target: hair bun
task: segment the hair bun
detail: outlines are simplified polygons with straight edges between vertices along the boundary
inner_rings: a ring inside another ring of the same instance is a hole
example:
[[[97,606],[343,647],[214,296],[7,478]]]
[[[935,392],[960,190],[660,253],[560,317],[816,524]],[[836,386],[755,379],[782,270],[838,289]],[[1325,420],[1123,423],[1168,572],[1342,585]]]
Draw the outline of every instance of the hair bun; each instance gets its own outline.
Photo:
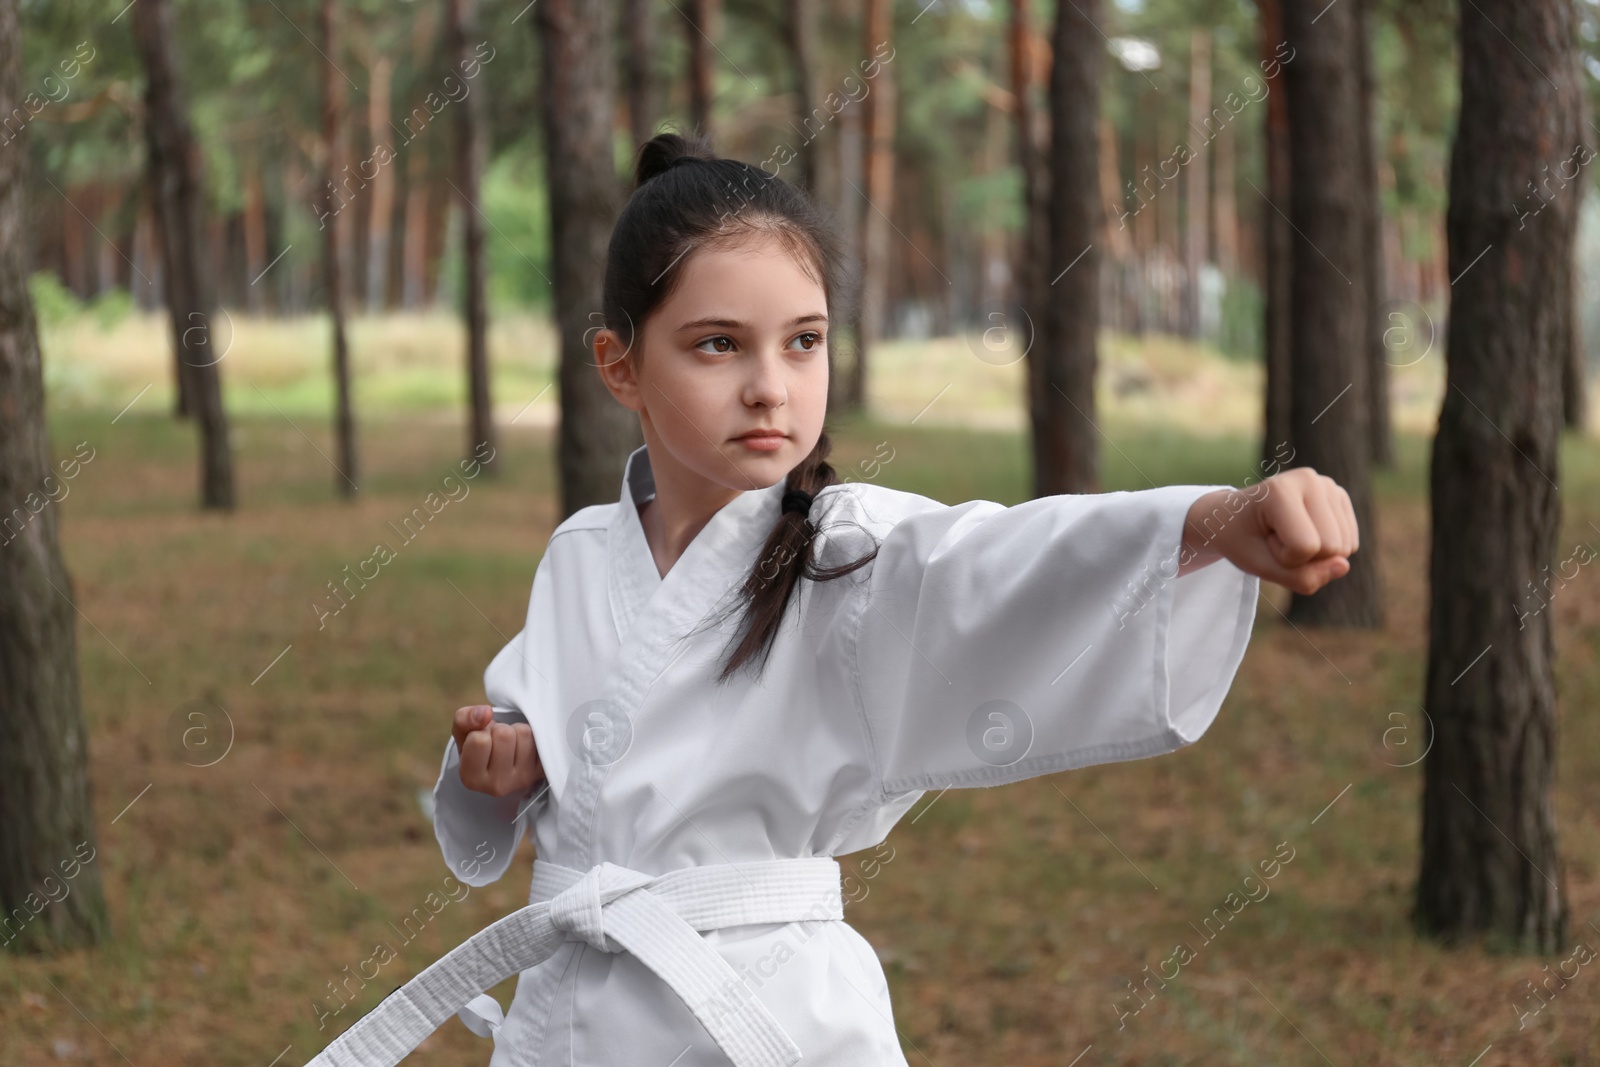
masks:
[[[635,188],[642,186],[648,181],[681,163],[692,161],[712,161],[717,158],[708,140],[697,134],[686,137],[676,133],[666,132],[654,136],[640,147],[635,168]]]

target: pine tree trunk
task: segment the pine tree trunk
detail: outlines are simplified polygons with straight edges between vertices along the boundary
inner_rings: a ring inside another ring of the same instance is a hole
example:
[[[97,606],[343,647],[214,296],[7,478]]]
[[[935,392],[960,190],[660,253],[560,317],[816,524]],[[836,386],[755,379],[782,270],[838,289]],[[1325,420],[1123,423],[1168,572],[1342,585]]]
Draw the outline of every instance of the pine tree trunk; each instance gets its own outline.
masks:
[[[816,57],[816,16],[814,0],[787,0],[786,13],[785,40],[791,59],[801,140],[796,148],[798,183],[820,199],[817,143],[807,126],[813,108],[818,106],[815,71]]]
[[[717,37],[717,0],[686,0],[683,6],[686,22],[686,37],[688,48],[690,117],[695,129],[714,145],[716,144],[713,117],[712,43]]]
[[[1394,465],[1394,449],[1389,386],[1389,354],[1384,338],[1389,324],[1382,313],[1387,287],[1384,266],[1382,193],[1379,174],[1380,151],[1376,121],[1377,88],[1371,41],[1371,0],[1353,0],[1356,22],[1355,40],[1360,96],[1362,191],[1364,195],[1362,231],[1365,248],[1368,316],[1367,327],[1369,433],[1372,464],[1386,468]]]
[[[479,200],[483,173],[482,91],[469,94],[457,107],[455,166],[463,213],[464,294],[463,307],[467,339],[467,367],[470,413],[466,456],[478,456],[486,473],[494,477],[500,470],[493,423],[487,345],[487,321],[483,214]],[[475,0],[450,0],[450,50],[459,70],[470,70],[476,59]]]
[[[1566,428],[1581,434],[1586,433],[1588,417],[1588,376],[1582,329],[1580,278],[1575,264],[1569,273],[1571,280],[1569,297],[1564,306],[1565,314],[1563,350],[1567,355],[1564,365],[1563,386],[1563,421]],[[1580,167],[1580,177],[1563,187],[1563,195],[1571,195],[1574,201],[1571,207],[1574,219],[1580,217],[1582,199],[1591,177]],[[1580,94],[1579,130],[1591,129],[1587,94]]]
[[[1360,88],[1356,57],[1356,18],[1353,4],[1324,5],[1314,0],[1284,0],[1285,36],[1296,53],[1283,68],[1289,97],[1292,188],[1288,215],[1297,233],[1293,246],[1290,418],[1295,452],[1291,466],[1308,466],[1333,479],[1349,494],[1366,550],[1350,556],[1351,572],[1310,596],[1293,595],[1287,617],[1298,624],[1379,628],[1383,614],[1370,469],[1367,257],[1364,236],[1365,177],[1361,163],[1364,129],[1360,120]]]
[[[1217,265],[1229,286],[1236,284],[1240,271],[1239,256],[1240,238],[1236,196],[1236,157],[1239,133],[1232,133],[1217,138],[1214,143],[1213,208],[1216,238]]]
[[[566,516],[588,505],[615,501],[626,456],[642,442],[636,417],[613,400],[594,367],[590,315],[601,307],[603,273],[610,233],[620,207],[621,189],[613,158],[612,137],[613,65],[610,60],[613,16],[611,0],[540,0],[534,11],[542,58],[542,103],[552,231],[552,275],[556,324],[561,346],[559,371],[561,416],[558,449],[563,511]]]
[[[60,478],[76,472],[84,445],[53,470],[46,427],[41,359],[27,283],[30,221],[26,200],[27,128],[0,153],[0,734],[0,813],[0,945],[6,951],[64,949],[95,945],[111,935],[97,864],[87,765],[88,742],[81,710],[72,583],[64,565],[58,541]],[[17,0],[0,0],[0,116],[23,107],[23,52]],[[49,889],[71,877],[72,892],[56,899]]]
[[[163,275],[180,381],[181,408],[198,418],[200,459],[200,503],[203,508],[228,510],[235,504],[227,418],[222,401],[219,361],[225,353],[217,351],[212,334],[216,318],[215,265],[206,261],[204,231],[205,200],[201,151],[191,132],[174,56],[171,9],[167,0],[143,0],[132,10],[134,37],[146,71],[145,121],[149,174],[157,205],[165,269]]]
[[[407,188],[403,220],[402,265],[402,305],[406,310],[419,311],[426,303],[426,255],[428,228],[428,164],[426,152],[419,147],[412,147],[407,154]]]
[[[651,0],[625,0],[625,17],[627,21],[628,85],[629,117],[635,149],[653,137],[659,116],[658,90],[656,80],[657,24]]]
[[[1048,151],[1048,197],[1043,218],[1031,221],[1045,232],[1045,257],[1039,281],[1043,301],[1031,313],[1042,325],[1040,341],[1028,354],[1039,363],[1031,412],[1035,496],[1099,491],[1099,459],[1094,396],[1099,318],[1100,237],[1104,214],[1098,193],[1098,141],[1099,89],[1104,43],[1097,28],[1103,5],[1097,0],[1059,2],[1053,42],[1049,98],[1051,136]]]
[[[322,112],[326,162],[324,210],[320,222],[324,237],[324,262],[326,300],[331,322],[336,400],[334,431],[338,458],[334,479],[335,492],[347,500],[358,493],[358,468],[352,408],[350,363],[344,316],[345,255],[348,244],[348,228],[351,216],[343,210],[347,205],[342,196],[345,162],[343,121],[345,81],[337,66],[340,46],[334,0],[324,0],[321,7],[322,51],[329,58],[323,66],[324,78]]]
[[[1290,420],[1291,374],[1291,313],[1294,235],[1286,217],[1290,204],[1292,182],[1289,143],[1289,102],[1281,65],[1266,67],[1268,92],[1263,144],[1266,161],[1266,201],[1260,209],[1264,271],[1263,290],[1264,304],[1263,337],[1265,388],[1264,432],[1261,450],[1262,473],[1271,474],[1295,446]],[[1284,39],[1282,0],[1259,0],[1260,22],[1260,49],[1262,63],[1279,64],[1278,50]]]
[[[859,411],[866,407],[868,370],[872,346],[887,333],[891,219],[893,213],[895,110],[894,74],[892,66],[883,65],[862,103],[865,172],[862,192],[865,202],[861,205],[862,243],[861,311],[854,358],[850,365],[845,401],[847,409]],[[892,47],[893,26],[889,0],[867,0],[862,22],[864,55],[875,55],[886,43]]]
[[[1197,26],[1191,32],[1189,103],[1189,128],[1184,139],[1196,153],[1185,166],[1183,192],[1185,201],[1184,278],[1182,317],[1182,333],[1189,338],[1199,338],[1201,333],[1201,276],[1207,249],[1207,211],[1209,200],[1207,168],[1212,154],[1206,125],[1211,109],[1211,34],[1209,29]]]
[[[1014,306],[1003,323],[1024,352],[1025,390],[1031,425],[1038,426],[1048,415],[1043,394],[1043,321],[1040,317],[1046,301],[1042,276],[1048,237],[1045,215],[1045,161],[1040,150],[1039,121],[1034,100],[1034,68],[1029,44],[1033,34],[1027,0],[1010,0],[1009,47],[1011,87],[1016,104],[1016,156],[1021,177],[1025,224],[1018,238],[1016,252]],[[1035,495],[1039,495],[1038,456],[1034,455]],[[1037,432],[1033,444],[1038,445]]]
[[[265,201],[260,175],[259,160],[252,155],[247,165],[245,184],[244,226],[243,231],[245,250],[246,269],[249,275],[246,286],[247,307],[252,314],[259,315],[265,311],[265,286],[260,278],[268,263],[266,252],[267,243]]]
[[[1575,16],[1571,0],[1468,0],[1459,6],[1460,114],[1450,163],[1447,232],[1451,303],[1445,350],[1447,379],[1431,464],[1430,627],[1425,699],[1434,734],[1425,762],[1421,862],[1414,917],[1421,932],[1449,943],[1476,941],[1540,952],[1566,950],[1568,916],[1552,794],[1557,754],[1553,616],[1536,590],[1549,579],[1561,520],[1559,476],[1565,303],[1569,301],[1577,198],[1569,188],[1519,227],[1530,176],[1580,142]]]
[[[373,178],[368,220],[365,301],[368,314],[379,314],[387,307],[391,236],[395,196],[395,177],[390,164],[378,164]],[[393,60],[389,55],[376,55],[370,66],[370,86],[368,108],[369,143],[375,152],[379,143],[386,143],[390,133]],[[470,93],[466,100],[476,100],[477,93]]]
[[[864,123],[861,108],[845,107],[838,117],[839,175],[838,224],[848,251],[851,268],[858,278],[864,278],[863,217],[869,209],[860,193],[865,181],[865,149]],[[856,300],[842,328],[830,332],[829,350],[830,368],[828,407],[830,416],[845,412],[850,408],[850,369],[858,359],[862,341],[863,301]]]

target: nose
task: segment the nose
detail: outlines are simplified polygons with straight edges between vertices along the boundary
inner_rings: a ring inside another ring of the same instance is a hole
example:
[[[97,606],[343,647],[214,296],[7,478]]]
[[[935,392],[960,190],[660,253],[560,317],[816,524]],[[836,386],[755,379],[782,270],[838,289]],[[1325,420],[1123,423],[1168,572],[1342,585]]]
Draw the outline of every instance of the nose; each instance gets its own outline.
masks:
[[[782,406],[788,400],[781,354],[762,351],[755,354],[751,359],[749,376],[743,391],[743,401],[747,406],[774,408]]]

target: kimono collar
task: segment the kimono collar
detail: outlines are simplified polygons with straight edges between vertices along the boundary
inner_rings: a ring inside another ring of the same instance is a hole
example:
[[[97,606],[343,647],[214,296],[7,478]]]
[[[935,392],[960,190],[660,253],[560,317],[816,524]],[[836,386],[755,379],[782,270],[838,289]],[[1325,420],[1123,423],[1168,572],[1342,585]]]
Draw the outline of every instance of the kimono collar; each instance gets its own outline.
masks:
[[[623,476],[619,504],[608,533],[609,576],[608,593],[619,638],[626,637],[639,615],[665,585],[678,590],[667,595],[675,598],[683,594],[697,600],[714,588],[718,597],[734,577],[744,575],[754,564],[754,558],[778,518],[785,481],[743,492],[716,512],[692,540],[664,578],[658,573],[637,508],[655,496],[655,483],[646,447],[641,446],[629,456]]]

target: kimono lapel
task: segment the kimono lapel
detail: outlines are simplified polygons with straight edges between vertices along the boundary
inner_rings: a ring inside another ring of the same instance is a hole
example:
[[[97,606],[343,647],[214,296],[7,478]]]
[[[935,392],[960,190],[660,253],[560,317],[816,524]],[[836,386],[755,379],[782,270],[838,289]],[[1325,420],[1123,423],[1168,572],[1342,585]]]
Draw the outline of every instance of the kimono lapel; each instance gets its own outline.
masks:
[[[608,596],[619,643],[627,637],[640,610],[663,582],[656,567],[638,515],[638,506],[655,496],[655,486],[646,448],[640,447],[631,454],[626,464],[620,501],[608,531]]]
[[[778,517],[784,483],[743,493],[714,514],[663,578],[658,572],[642,526],[637,507],[655,495],[655,484],[646,449],[642,446],[628,457],[622,497],[608,531],[608,595],[619,642],[626,648],[643,613],[662,599],[661,611],[650,611],[656,622],[700,623],[720,598],[731,593],[730,580],[736,575],[742,577],[754,563],[754,556]]]
[[[620,505],[608,531],[608,592],[619,639],[618,651],[602,687],[602,699],[585,706],[592,720],[598,714],[610,730],[631,733],[647,692],[679,650],[679,643],[710,623],[725,597],[731,596],[755,563],[756,555],[778,517],[784,483],[742,493],[714,514],[663,578],[658,574],[638,515],[637,504],[655,491],[646,449],[640,447],[628,459]],[[598,798],[612,762],[629,757],[630,740],[617,742],[616,755],[594,760],[579,753],[569,776],[567,799],[558,817],[559,863],[583,870],[608,857],[594,856],[601,806]]]

